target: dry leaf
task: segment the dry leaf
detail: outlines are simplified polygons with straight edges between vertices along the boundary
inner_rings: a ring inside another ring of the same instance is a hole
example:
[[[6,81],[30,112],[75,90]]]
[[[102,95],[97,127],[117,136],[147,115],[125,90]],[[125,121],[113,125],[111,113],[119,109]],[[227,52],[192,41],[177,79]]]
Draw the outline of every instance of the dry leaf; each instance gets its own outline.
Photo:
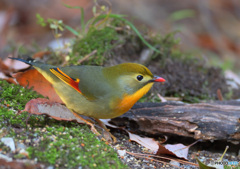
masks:
[[[14,78],[6,76],[4,73],[0,72],[0,79],[6,80],[9,84],[10,83],[17,84],[17,83]]]
[[[12,74],[13,69],[10,68],[9,65],[5,64],[4,61],[3,62],[0,58],[0,79],[6,80],[8,83],[12,83],[17,84],[15,80],[11,77],[10,76],[11,72]]]
[[[154,154],[158,151],[159,147],[159,143],[152,138],[145,137],[141,137],[138,135],[131,133],[125,129],[121,128],[119,129],[121,129],[127,132],[129,135],[131,141],[134,141],[147,148],[151,150]],[[118,126],[113,125],[109,123],[110,119],[100,119],[105,125],[113,128],[119,128]]]
[[[52,101],[60,103],[63,103],[55,91],[51,83],[46,80],[36,69],[31,69],[24,72],[19,72],[14,75],[17,81],[21,86],[30,88],[33,87],[33,91],[34,90],[44,96],[49,98]]]
[[[131,133],[127,131],[129,135],[131,141],[134,141],[147,148],[151,150],[153,153],[154,154],[158,151],[159,147],[159,143],[152,138],[145,137],[141,137],[138,135]]]
[[[4,75],[5,73],[5,75],[10,73],[9,67],[1,60],[3,59],[0,59],[0,73],[1,71]]]
[[[41,114],[47,115],[57,120],[70,121],[76,121],[79,123],[84,123],[84,122],[74,116],[74,114],[65,106],[59,103],[48,100],[48,99],[39,98],[37,99],[33,99],[28,102],[25,106],[25,109],[20,112],[26,111],[31,114],[43,115]]]
[[[168,144],[164,146],[160,145],[159,144],[159,149],[157,153],[158,155],[162,154],[161,155],[165,154],[163,155],[171,155],[175,156],[179,158],[183,158],[183,159],[187,160],[188,150],[189,150],[189,146],[186,146],[182,144],[176,144],[172,145]]]

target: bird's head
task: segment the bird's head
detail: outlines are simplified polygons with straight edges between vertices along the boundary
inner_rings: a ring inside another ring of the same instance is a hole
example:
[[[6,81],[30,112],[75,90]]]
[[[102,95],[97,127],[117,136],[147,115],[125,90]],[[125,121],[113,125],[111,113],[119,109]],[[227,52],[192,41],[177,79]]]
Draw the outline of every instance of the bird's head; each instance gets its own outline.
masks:
[[[149,91],[152,86],[154,82],[165,82],[165,79],[162,78],[157,76],[154,76],[149,69],[144,66],[140,64],[132,63],[124,63],[114,66],[105,68],[106,76],[110,79],[112,80],[113,84],[117,86],[117,88],[126,93],[130,95],[133,94],[143,88],[145,88],[144,93],[144,94]]]

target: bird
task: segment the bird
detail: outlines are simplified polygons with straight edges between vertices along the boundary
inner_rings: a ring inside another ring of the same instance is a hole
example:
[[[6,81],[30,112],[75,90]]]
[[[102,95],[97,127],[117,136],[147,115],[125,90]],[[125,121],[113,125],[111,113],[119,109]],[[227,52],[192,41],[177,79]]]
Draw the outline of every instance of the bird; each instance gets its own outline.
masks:
[[[106,128],[99,119],[108,119],[118,117],[125,113],[143,96],[149,91],[155,82],[165,82],[164,78],[158,76],[154,76],[148,68],[143,65],[135,63],[124,63],[108,67],[85,65],[60,67],[47,64],[37,61],[31,58],[25,60],[20,58],[9,58],[20,61],[32,66],[50,82],[58,95],[66,106],[76,117],[81,119],[91,127],[92,132],[98,135],[100,135],[92,123],[77,115],[82,115],[94,118],[106,131]],[[110,133],[115,143],[117,139]]]

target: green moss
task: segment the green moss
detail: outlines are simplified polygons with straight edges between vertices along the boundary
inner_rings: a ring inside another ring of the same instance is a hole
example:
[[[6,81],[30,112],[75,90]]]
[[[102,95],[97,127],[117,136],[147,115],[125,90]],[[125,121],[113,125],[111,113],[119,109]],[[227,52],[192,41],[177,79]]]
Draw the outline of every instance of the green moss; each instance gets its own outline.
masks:
[[[10,84],[3,80],[0,80],[0,100],[0,104],[5,105],[9,107],[11,107],[15,109],[22,110],[27,102],[32,99],[42,97],[44,97],[38,94],[34,91],[30,89],[27,89],[23,87],[18,85]]]
[[[70,58],[69,63],[71,64],[75,64],[81,59],[95,50],[98,51],[83,64],[96,65],[102,65],[104,62],[106,58],[105,56],[109,55],[114,43],[112,43],[118,39],[118,35],[115,29],[110,27],[105,27],[101,29],[92,28],[85,37],[80,39],[76,39],[76,40],[73,46],[72,53],[70,54]]]
[[[16,154],[15,156],[14,154],[14,159],[24,159],[26,156],[23,154]]]
[[[98,140],[94,134],[90,130],[88,126],[72,122],[57,121],[46,116],[29,115],[26,111],[16,116],[16,111],[12,110],[13,108],[19,110],[24,107],[27,102],[31,99],[41,97],[33,91],[16,85],[10,84],[4,81],[0,81],[0,96],[1,100],[0,107],[0,135],[6,137],[12,137],[15,142],[21,142],[27,146],[27,150],[31,159],[37,159],[38,161],[47,165],[53,165],[57,168],[74,168],[81,166],[84,168],[128,168],[120,160],[117,156],[116,152],[102,141]],[[8,147],[0,143],[0,148],[6,150],[6,152],[10,151]],[[20,154],[13,154],[13,158],[27,158]]]
[[[11,152],[11,148],[10,147],[5,145],[4,143],[0,141],[0,145],[1,153],[4,154]]]
[[[177,44],[178,46],[179,40],[180,39],[175,39],[174,37],[175,33],[173,32],[174,33],[170,33],[164,36],[163,36],[159,34],[158,34],[155,36],[151,37],[151,41],[152,41],[151,43],[155,46],[157,46],[161,52],[162,53],[154,53],[156,54],[152,56],[152,59],[163,58],[161,57],[167,58],[165,57],[170,57],[173,51],[174,51],[174,46],[175,48]],[[176,56],[179,56],[179,54],[176,54]]]
[[[52,122],[47,126],[45,131],[41,137],[39,143],[37,147],[28,147],[27,151],[28,151],[31,158],[36,158],[40,161],[49,164],[54,165],[61,168],[64,167],[69,168],[83,166],[81,167],[98,168],[127,168],[121,162],[118,158],[116,152],[110,147],[103,142],[97,139],[95,135],[91,133],[91,132],[87,126],[69,122],[64,122],[54,123],[55,120],[51,120]],[[39,139],[39,136],[35,136],[35,140]]]

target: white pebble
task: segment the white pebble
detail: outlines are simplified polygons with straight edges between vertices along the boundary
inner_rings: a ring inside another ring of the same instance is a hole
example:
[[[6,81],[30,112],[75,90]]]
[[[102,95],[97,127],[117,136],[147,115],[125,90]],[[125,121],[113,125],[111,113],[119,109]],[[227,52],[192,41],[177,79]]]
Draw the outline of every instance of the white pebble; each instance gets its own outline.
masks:
[[[126,153],[126,150],[117,150],[117,154],[118,153],[120,157],[124,157]]]
[[[170,163],[171,164],[175,166],[178,166],[179,168],[180,164],[180,163],[176,161],[171,160]]]
[[[1,138],[1,140],[6,146],[10,147],[11,151],[15,151],[15,144],[13,138],[7,137],[3,138]]]

